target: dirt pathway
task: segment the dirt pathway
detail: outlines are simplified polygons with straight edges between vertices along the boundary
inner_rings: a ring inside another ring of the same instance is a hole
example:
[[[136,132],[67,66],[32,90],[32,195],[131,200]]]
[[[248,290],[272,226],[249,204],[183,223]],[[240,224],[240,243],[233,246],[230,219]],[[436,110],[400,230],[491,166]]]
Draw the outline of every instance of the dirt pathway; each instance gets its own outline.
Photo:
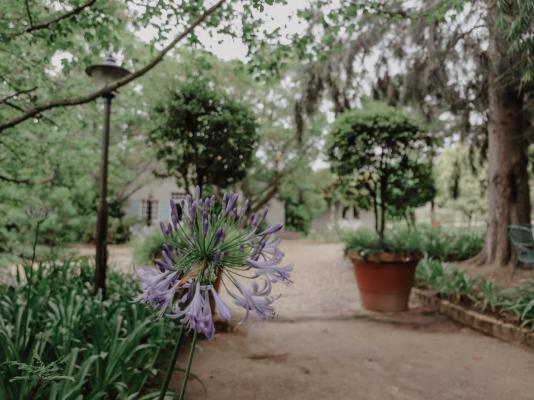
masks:
[[[232,333],[220,333],[213,342],[202,341],[192,368],[202,383],[192,380],[188,389],[188,399],[239,400],[243,399],[272,400],[326,399],[331,400],[385,400],[389,399],[424,400],[483,400],[533,400],[534,353],[496,340],[458,325],[439,315],[416,307],[405,313],[385,315],[366,312],[361,309],[351,267],[341,256],[342,245],[289,241],[284,246],[289,261],[295,263],[294,286],[281,288],[282,297],[277,303],[278,318],[271,321],[251,321],[236,327]],[[178,390],[181,375],[177,372],[173,383]],[[241,314],[236,309],[235,319]]]
[[[276,302],[277,318],[269,321],[250,321],[243,325],[235,325],[232,333],[219,333],[213,342],[202,341],[193,364],[193,371],[202,383],[192,380],[188,389],[188,400],[301,400],[317,399],[332,400],[502,400],[534,400],[534,353],[499,341],[458,325],[439,315],[421,308],[414,304],[409,312],[394,314],[369,313],[361,309],[351,266],[342,258],[342,246],[338,244],[325,244],[300,241],[286,241],[284,247],[288,261],[295,264],[292,287],[279,287],[282,297]],[[121,270],[130,270],[131,254],[126,247],[111,248],[111,258]],[[172,385],[178,390],[181,376],[176,372]],[[238,309],[232,308],[236,323],[242,314]],[[186,353],[182,352],[179,363],[183,366]]]

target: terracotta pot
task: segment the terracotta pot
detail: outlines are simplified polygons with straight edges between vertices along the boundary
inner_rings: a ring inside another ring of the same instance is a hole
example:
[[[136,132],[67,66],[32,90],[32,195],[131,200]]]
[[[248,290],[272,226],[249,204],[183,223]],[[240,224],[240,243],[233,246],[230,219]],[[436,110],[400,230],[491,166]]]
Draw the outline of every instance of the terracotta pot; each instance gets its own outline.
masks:
[[[411,288],[414,281],[415,269],[419,259],[418,257],[403,256],[397,254],[387,253],[371,256],[365,259],[355,252],[350,252],[349,255],[353,263],[358,286],[364,308],[374,311],[400,311],[408,309],[408,304]]]

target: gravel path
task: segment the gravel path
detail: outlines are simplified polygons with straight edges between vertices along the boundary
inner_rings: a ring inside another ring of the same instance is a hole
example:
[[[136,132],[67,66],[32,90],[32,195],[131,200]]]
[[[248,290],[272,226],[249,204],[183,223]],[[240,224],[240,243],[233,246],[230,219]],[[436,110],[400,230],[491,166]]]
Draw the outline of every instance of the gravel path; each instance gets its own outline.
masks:
[[[507,344],[458,325],[440,315],[413,305],[411,311],[394,314],[375,314],[361,309],[351,265],[342,258],[342,245],[287,240],[283,245],[289,263],[295,263],[292,286],[277,288],[282,296],[276,303],[277,318],[269,321],[250,321],[243,325],[233,324],[230,333],[218,333],[213,342],[201,341],[193,363],[193,372],[200,380],[192,380],[188,388],[188,400],[239,400],[243,399],[276,400],[324,399],[329,400],[503,400],[533,400],[534,353],[519,347]],[[131,262],[128,248],[111,248],[111,257],[121,270],[128,269]],[[182,376],[177,372],[172,384],[177,390]],[[183,350],[178,363],[183,366],[186,354]],[[233,308],[236,323],[242,313]]]

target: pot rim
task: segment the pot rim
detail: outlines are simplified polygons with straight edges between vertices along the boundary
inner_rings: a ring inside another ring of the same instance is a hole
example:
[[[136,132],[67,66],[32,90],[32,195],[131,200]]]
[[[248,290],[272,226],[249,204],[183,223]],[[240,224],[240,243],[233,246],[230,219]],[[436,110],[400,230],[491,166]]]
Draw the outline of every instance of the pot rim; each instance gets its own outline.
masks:
[[[373,254],[367,256],[363,256],[355,250],[349,250],[347,254],[348,257],[353,260],[360,261],[372,262],[381,263],[417,262],[422,258],[420,255],[414,254],[398,253],[388,252],[384,252]]]

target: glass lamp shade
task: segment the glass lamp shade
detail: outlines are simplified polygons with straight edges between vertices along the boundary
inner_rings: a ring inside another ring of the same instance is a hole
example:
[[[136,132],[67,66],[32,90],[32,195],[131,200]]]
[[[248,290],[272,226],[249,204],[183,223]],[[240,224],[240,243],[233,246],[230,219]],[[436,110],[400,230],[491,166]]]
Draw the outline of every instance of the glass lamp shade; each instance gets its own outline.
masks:
[[[130,74],[130,71],[118,65],[115,58],[111,56],[107,56],[101,63],[95,64],[87,67],[85,71],[92,79],[96,85],[100,88],[102,88]]]

